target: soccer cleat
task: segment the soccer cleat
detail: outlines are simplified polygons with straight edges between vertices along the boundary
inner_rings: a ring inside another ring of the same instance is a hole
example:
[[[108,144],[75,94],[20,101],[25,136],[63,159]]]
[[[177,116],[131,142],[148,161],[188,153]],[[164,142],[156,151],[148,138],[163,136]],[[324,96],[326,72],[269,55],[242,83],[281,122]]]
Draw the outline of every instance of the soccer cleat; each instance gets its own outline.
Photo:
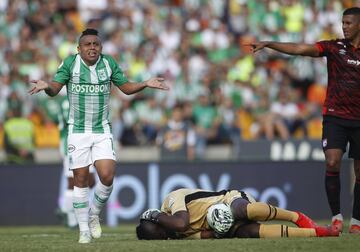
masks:
[[[102,231],[100,223],[99,216],[95,215],[91,216],[89,216],[89,226],[91,234],[92,237],[96,239],[101,237]]]
[[[343,228],[343,221],[338,219],[335,219],[333,220],[331,225],[337,229],[340,231],[338,232],[342,232]]]
[[[350,234],[360,234],[360,225],[358,225],[354,224],[350,226],[349,231]]]
[[[300,212],[297,212],[298,216],[299,215],[298,219],[295,223],[298,227],[303,228],[315,228],[316,226],[315,222],[309,218],[309,217],[304,214]]]
[[[335,236],[339,236],[339,230],[335,227],[331,225],[326,225],[328,226],[315,226],[314,229],[315,227],[316,236],[319,237],[326,237]]]
[[[91,241],[91,235],[89,231],[80,231],[80,234],[78,243],[84,244],[92,242]]]

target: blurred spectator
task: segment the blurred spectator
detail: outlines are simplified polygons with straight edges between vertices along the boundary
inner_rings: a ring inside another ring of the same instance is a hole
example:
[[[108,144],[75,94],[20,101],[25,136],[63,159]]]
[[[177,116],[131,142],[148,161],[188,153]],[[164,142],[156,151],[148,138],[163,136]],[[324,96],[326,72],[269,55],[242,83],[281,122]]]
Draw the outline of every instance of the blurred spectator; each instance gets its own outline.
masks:
[[[6,155],[7,162],[12,163],[16,163],[21,164],[34,161],[34,126],[30,120],[22,116],[20,109],[17,107],[15,107],[8,112],[8,118],[4,124],[4,143]]]
[[[225,143],[227,142],[232,143],[233,147],[233,151],[234,157],[238,157],[240,153],[241,131],[238,125],[238,115],[231,99],[224,99],[218,107],[218,113],[221,121],[221,125],[219,129],[219,138],[221,143]]]
[[[193,108],[193,114],[195,123],[195,127],[197,139],[196,146],[196,156],[199,158],[203,158],[206,147],[208,142],[212,140],[216,139],[219,130],[220,122],[215,107],[210,104],[209,98],[209,94],[201,94],[199,98],[198,103],[195,104]]]
[[[116,118],[113,122],[113,129],[114,139],[118,140],[121,145],[125,146],[138,145],[140,142],[140,137],[143,135],[140,127],[138,121],[138,117],[137,113],[132,106],[132,100],[123,100],[122,105]]]
[[[30,97],[26,96],[27,84],[30,79],[50,78],[55,72],[62,59],[70,53],[76,52],[77,33],[88,26],[103,30],[103,51],[115,57],[132,80],[145,79],[151,75],[164,75],[172,87],[168,94],[157,94],[154,107],[149,99],[153,94],[144,92],[133,96],[129,102],[112,101],[113,111],[120,111],[112,119],[122,145],[154,144],[157,132],[167,122],[164,118],[165,110],[170,110],[178,103],[184,103],[186,121],[195,120],[197,126],[199,156],[204,150],[198,139],[206,139],[206,145],[223,142],[231,113],[227,113],[227,119],[218,117],[206,133],[198,127],[202,120],[198,114],[200,95],[206,92],[209,102],[207,111],[220,111],[227,106],[219,97],[232,100],[234,112],[247,111],[254,120],[253,128],[256,138],[263,135],[270,140],[276,137],[287,139],[292,133],[294,126],[289,127],[290,133],[283,130],[282,125],[266,104],[278,103],[279,92],[284,84],[291,90],[301,89],[301,97],[295,102],[303,119],[301,127],[306,128],[309,117],[321,117],[321,99],[315,94],[326,86],[326,61],[290,57],[277,54],[269,50],[259,52],[255,58],[244,45],[256,39],[312,43],[322,39],[341,37],[341,9],[359,4],[356,0],[284,1],[267,0],[263,1],[248,0],[204,1],[199,0],[177,1],[103,0],[85,1],[56,0],[52,1],[36,0],[32,1],[16,0],[12,1],[0,1],[0,103],[0,122],[4,120],[8,106],[7,99],[14,90],[17,94],[25,116],[40,109],[44,96]],[[50,104],[46,117],[52,119],[57,110]],[[262,86],[266,86],[267,100],[255,99],[262,96]],[[231,136],[235,153],[238,145]],[[190,113],[194,109],[194,116]]]
[[[290,91],[282,90],[279,94],[278,100],[271,104],[271,111],[275,116],[279,116],[283,121],[286,126],[289,133],[291,136],[295,133],[297,129],[301,129],[304,136],[307,136],[307,131],[304,116],[297,103],[295,102],[296,96],[295,92],[290,93]]]
[[[166,126],[162,128],[157,138],[157,142],[161,149],[161,160],[177,160],[186,159],[190,161],[195,159],[195,149],[196,137],[191,125],[184,120],[184,113],[182,105],[176,105],[171,111],[171,115],[168,121]]]
[[[270,103],[269,98],[267,93],[262,92],[260,97],[258,97],[258,102],[256,106],[252,109],[252,113],[254,117],[254,121],[251,127],[252,133],[255,139],[265,136],[264,137],[268,140],[272,140],[277,136],[283,140],[287,140],[289,136],[288,130],[284,122],[280,116],[270,111],[269,112]]]
[[[159,130],[164,124],[164,117],[165,119],[164,111],[159,105],[153,96],[151,96],[146,100],[138,103],[135,109],[138,115],[139,121],[141,124],[142,131],[145,137],[142,143],[145,144],[154,144],[157,135]]]

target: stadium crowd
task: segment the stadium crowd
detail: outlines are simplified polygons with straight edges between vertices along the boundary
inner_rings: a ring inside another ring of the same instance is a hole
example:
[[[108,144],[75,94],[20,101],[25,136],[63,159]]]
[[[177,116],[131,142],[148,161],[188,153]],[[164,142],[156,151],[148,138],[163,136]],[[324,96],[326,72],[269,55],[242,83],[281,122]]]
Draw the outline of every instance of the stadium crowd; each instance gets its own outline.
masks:
[[[34,96],[27,96],[30,80],[39,79],[51,79],[62,60],[70,54],[77,52],[78,35],[86,26],[100,30],[103,41],[103,53],[109,54],[115,58],[130,80],[141,81],[153,76],[163,76],[171,88],[169,92],[154,92],[150,90],[127,97],[114,89],[111,105],[113,133],[120,145],[151,145],[158,144],[165,139],[160,137],[169,122],[173,108],[181,108],[183,115],[181,119],[196,134],[192,140],[197,158],[201,158],[208,143],[231,143],[237,152],[240,140],[302,137],[321,138],[321,105],[325,97],[327,80],[325,60],[302,57],[289,57],[270,50],[261,52],[255,57],[245,45],[257,39],[296,42],[302,41],[311,43],[319,40],[342,37],[341,22],[341,11],[348,7],[359,5],[359,1],[317,0],[298,1],[290,0],[275,1],[237,0],[156,0],[152,1],[108,0],[58,0],[54,1],[38,0],[2,0],[0,4],[0,110],[0,133],[4,131],[4,125],[11,116],[11,111],[20,110],[23,116],[31,120],[34,126],[34,133],[37,147],[57,146],[59,142],[57,126],[59,107],[58,98],[48,99],[45,94]]]

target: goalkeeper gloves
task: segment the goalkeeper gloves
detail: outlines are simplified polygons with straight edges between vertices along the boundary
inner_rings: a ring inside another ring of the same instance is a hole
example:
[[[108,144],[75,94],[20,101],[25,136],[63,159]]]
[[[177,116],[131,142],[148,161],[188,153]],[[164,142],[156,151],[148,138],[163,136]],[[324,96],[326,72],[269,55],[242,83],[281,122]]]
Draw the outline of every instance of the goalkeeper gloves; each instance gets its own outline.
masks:
[[[158,223],[158,218],[159,216],[162,212],[160,210],[156,209],[149,209],[147,210],[143,213],[142,214],[140,218],[140,220],[145,220],[150,221],[154,223]]]

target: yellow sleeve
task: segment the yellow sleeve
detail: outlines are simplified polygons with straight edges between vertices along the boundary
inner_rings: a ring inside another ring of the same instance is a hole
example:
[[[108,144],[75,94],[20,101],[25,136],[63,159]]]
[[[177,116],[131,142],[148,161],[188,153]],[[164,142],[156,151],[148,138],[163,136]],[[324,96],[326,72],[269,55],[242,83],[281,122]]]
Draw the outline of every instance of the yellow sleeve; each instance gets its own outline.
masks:
[[[186,205],[185,202],[185,198],[186,194],[182,191],[180,189],[169,194],[165,199],[162,205],[161,210],[172,215],[180,211],[187,211]]]

